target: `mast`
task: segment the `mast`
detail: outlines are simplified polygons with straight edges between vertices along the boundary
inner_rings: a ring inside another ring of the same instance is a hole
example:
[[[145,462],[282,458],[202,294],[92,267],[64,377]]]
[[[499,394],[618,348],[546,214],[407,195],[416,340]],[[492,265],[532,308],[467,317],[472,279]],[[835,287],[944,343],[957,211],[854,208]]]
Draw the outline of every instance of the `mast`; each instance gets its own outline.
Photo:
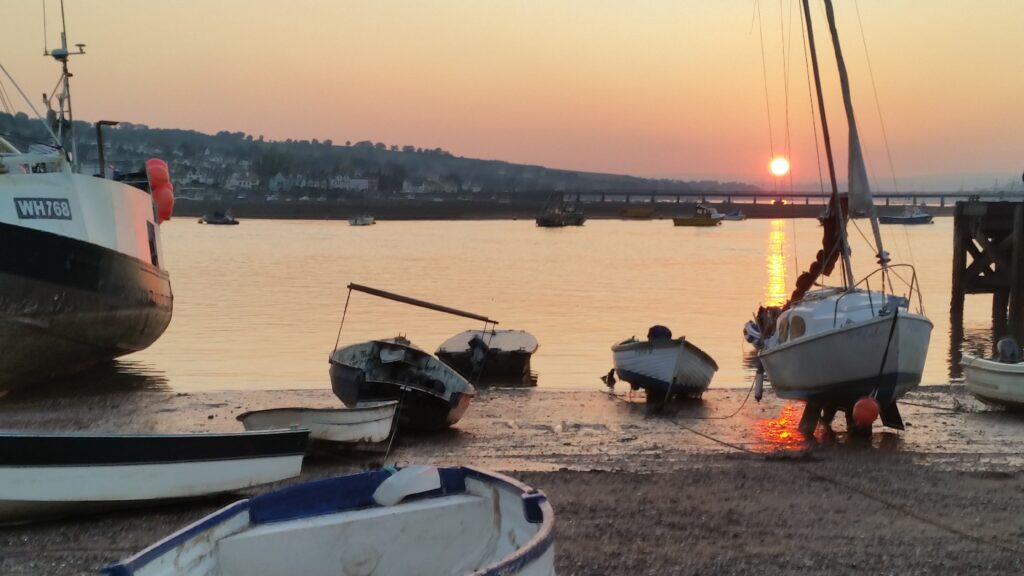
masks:
[[[84,44],[76,44],[77,52],[69,52],[66,37],[66,25],[63,0],[61,0],[61,18],[62,30],[60,35],[61,41],[61,47],[44,54],[52,57],[62,64],[61,93],[57,96],[58,100],[59,111],[57,115],[58,125],[61,129],[57,131],[58,137],[63,137],[63,127],[65,120],[65,109],[67,117],[68,135],[71,145],[71,162],[73,167],[80,168],[79,160],[77,152],[77,144],[74,137],[73,117],[70,90],[70,79],[72,75],[68,69],[68,60],[71,55],[85,54]],[[59,138],[57,144],[63,147],[63,143]],[[49,108],[51,96],[46,102]]]
[[[838,33],[835,23],[832,0],[825,0],[826,13],[835,54],[849,130],[849,163],[848,170],[850,205],[851,209],[857,208],[868,213],[876,246],[878,262],[884,269],[889,261],[888,255],[884,250],[876,212],[871,195],[853,109],[848,76],[838,37]]]
[[[851,290],[855,282],[850,261],[850,253],[847,236],[845,218],[839,196],[829,132],[825,108],[820,75],[814,39],[809,0],[802,0],[803,9],[808,33],[808,41],[811,57],[824,143],[827,159],[832,190],[831,201],[835,211],[834,217],[837,218],[839,228],[841,245],[841,253],[847,285]]]

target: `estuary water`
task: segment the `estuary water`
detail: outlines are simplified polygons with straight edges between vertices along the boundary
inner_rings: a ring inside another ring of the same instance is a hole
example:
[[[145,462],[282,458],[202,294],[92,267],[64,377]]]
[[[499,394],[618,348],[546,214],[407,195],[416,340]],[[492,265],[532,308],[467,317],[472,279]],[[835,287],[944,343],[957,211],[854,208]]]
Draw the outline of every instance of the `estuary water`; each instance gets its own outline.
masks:
[[[742,327],[761,303],[781,303],[820,246],[821,229],[815,219],[739,221],[704,229],[672,226],[672,220],[592,220],[582,227],[543,230],[530,221],[383,221],[374,226],[354,227],[343,221],[244,220],[239,226],[202,226],[190,218],[178,218],[162,225],[162,238],[175,298],[173,319],[167,332],[149,349],[119,360],[116,371],[180,391],[313,388],[329,387],[327,358],[339,337],[342,344],[401,334],[429,352],[456,332],[481,327],[481,323],[353,292],[339,333],[350,281],[484,315],[499,321],[499,328],[522,329],[534,333],[541,345],[532,362],[541,388],[595,389],[603,386],[598,378],[612,367],[610,346],[630,336],[644,337],[650,325],[663,323],[710,354],[720,366],[712,387],[748,388],[753,377],[752,348],[742,339]],[[939,218],[930,226],[883,226],[883,238],[895,262],[915,263],[926,312],[935,324],[923,384],[948,383],[952,372],[949,315],[952,249],[952,218]],[[964,315],[969,348],[983,353],[990,344],[990,298],[969,297]],[[864,274],[873,268],[867,222],[850,231],[856,264]]]

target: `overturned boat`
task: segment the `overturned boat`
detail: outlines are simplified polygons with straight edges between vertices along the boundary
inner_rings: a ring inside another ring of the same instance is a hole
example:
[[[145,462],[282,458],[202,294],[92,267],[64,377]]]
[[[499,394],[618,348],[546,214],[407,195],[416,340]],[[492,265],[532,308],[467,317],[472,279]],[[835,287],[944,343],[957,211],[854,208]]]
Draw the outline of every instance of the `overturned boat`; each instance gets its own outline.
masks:
[[[389,400],[399,400],[398,419],[399,427],[425,431],[440,430],[457,423],[465,412],[475,394],[475,388],[462,376],[430,354],[415,346],[403,336],[393,338],[374,340],[337,348],[330,358],[330,375],[333,392],[348,406],[357,406],[359,402]]]
[[[170,434],[106,434],[84,433],[50,434],[14,433],[0,434],[0,524],[20,523],[35,520],[210,495],[277,481],[299,475],[309,430],[275,430],[266,432]]]
[[[351,408],[329,409],[287,407],[250,411],[237,415],[236,419],[242,423],[246,430],[266,430],[296,427],[310,430],[310,440],[353,445],[382,442],[387,439],[391,432],[398,402],[392,400],[379,402],[362,402]]]
[[[530,365],[531,357],[538,347],[538,342],[532,334],[522,330],[470,330],[459,333],[445,341],[436,351],[436,357],[475,384],[498,384],[532,386],[536,385],[536,380],[532,375]]]
[[[634,337],[612,346],[615,373],[619,379],[626,381],[635,389],[645,389],[649,401],[662,401],[677,397],[700,397],[709,386],[718,365],[708,354],[684,338],[673,338],[670,330],[663,326],[653,326],[648,332],[648,340],[639,340]]]
[[[506,476],[468,467],[436,468],[411,465],[398,471],[378,470],[298,484],[232,504],[150,546],[138,554],[102,569],[106,576],[169,574],[184,576],[289,576],[297,573],[396,576],[470,575],[483,576],[515,575],[554,576],[554,512],[544,494]]]

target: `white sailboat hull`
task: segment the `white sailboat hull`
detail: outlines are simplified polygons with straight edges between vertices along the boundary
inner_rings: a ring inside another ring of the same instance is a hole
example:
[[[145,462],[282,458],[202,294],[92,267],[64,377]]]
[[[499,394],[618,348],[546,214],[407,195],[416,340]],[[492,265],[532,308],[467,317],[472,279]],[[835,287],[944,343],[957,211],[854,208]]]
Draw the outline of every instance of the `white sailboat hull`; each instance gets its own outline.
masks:
[[[718,367],[712,359],[695,346],[680,337],[680,339],[657,341],[626,341],[612,347],[614,367],[619,378],[641,388],[660,395],[671,394],[698,395],[708,388],[712,378]]]
[[[965,354],[961,362],[963,368],[966,386],[970,392],[985,403],[993,405],[1016,409],[1024,409],[1024,363],[1003,363],[980,358]]]
[[[892,315],[883,316],[825,331],[783,344],[762,352],[759,356],[774,391],[780,398],[810,400],[833,404],[851,403],[879,388],[880,401],[894,401],[920,383],[926,358],[932,323],[921,315],[902,312],[894,325]]]

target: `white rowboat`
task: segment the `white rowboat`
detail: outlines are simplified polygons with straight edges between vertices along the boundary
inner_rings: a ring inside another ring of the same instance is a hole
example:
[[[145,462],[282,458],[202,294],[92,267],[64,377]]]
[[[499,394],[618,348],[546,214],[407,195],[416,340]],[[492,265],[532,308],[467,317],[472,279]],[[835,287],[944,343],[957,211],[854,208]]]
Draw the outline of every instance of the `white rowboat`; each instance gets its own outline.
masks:
[[[310,439],[338,443],[375,443],[385,441],[390,435],[398,401],[389,401],[360,403],[353,408],[331,409],[297,408],[278,408],[245,412],[235,418],[245,425],[246,430],[263,430],[296,427],[310,430]]]
[[[1014,363],[1006,363],[975,357],[964,353],[961,361],[966,385],[969,391],[979,399],[987,404],[1018,410],[1024,410],[1024,362]]]

